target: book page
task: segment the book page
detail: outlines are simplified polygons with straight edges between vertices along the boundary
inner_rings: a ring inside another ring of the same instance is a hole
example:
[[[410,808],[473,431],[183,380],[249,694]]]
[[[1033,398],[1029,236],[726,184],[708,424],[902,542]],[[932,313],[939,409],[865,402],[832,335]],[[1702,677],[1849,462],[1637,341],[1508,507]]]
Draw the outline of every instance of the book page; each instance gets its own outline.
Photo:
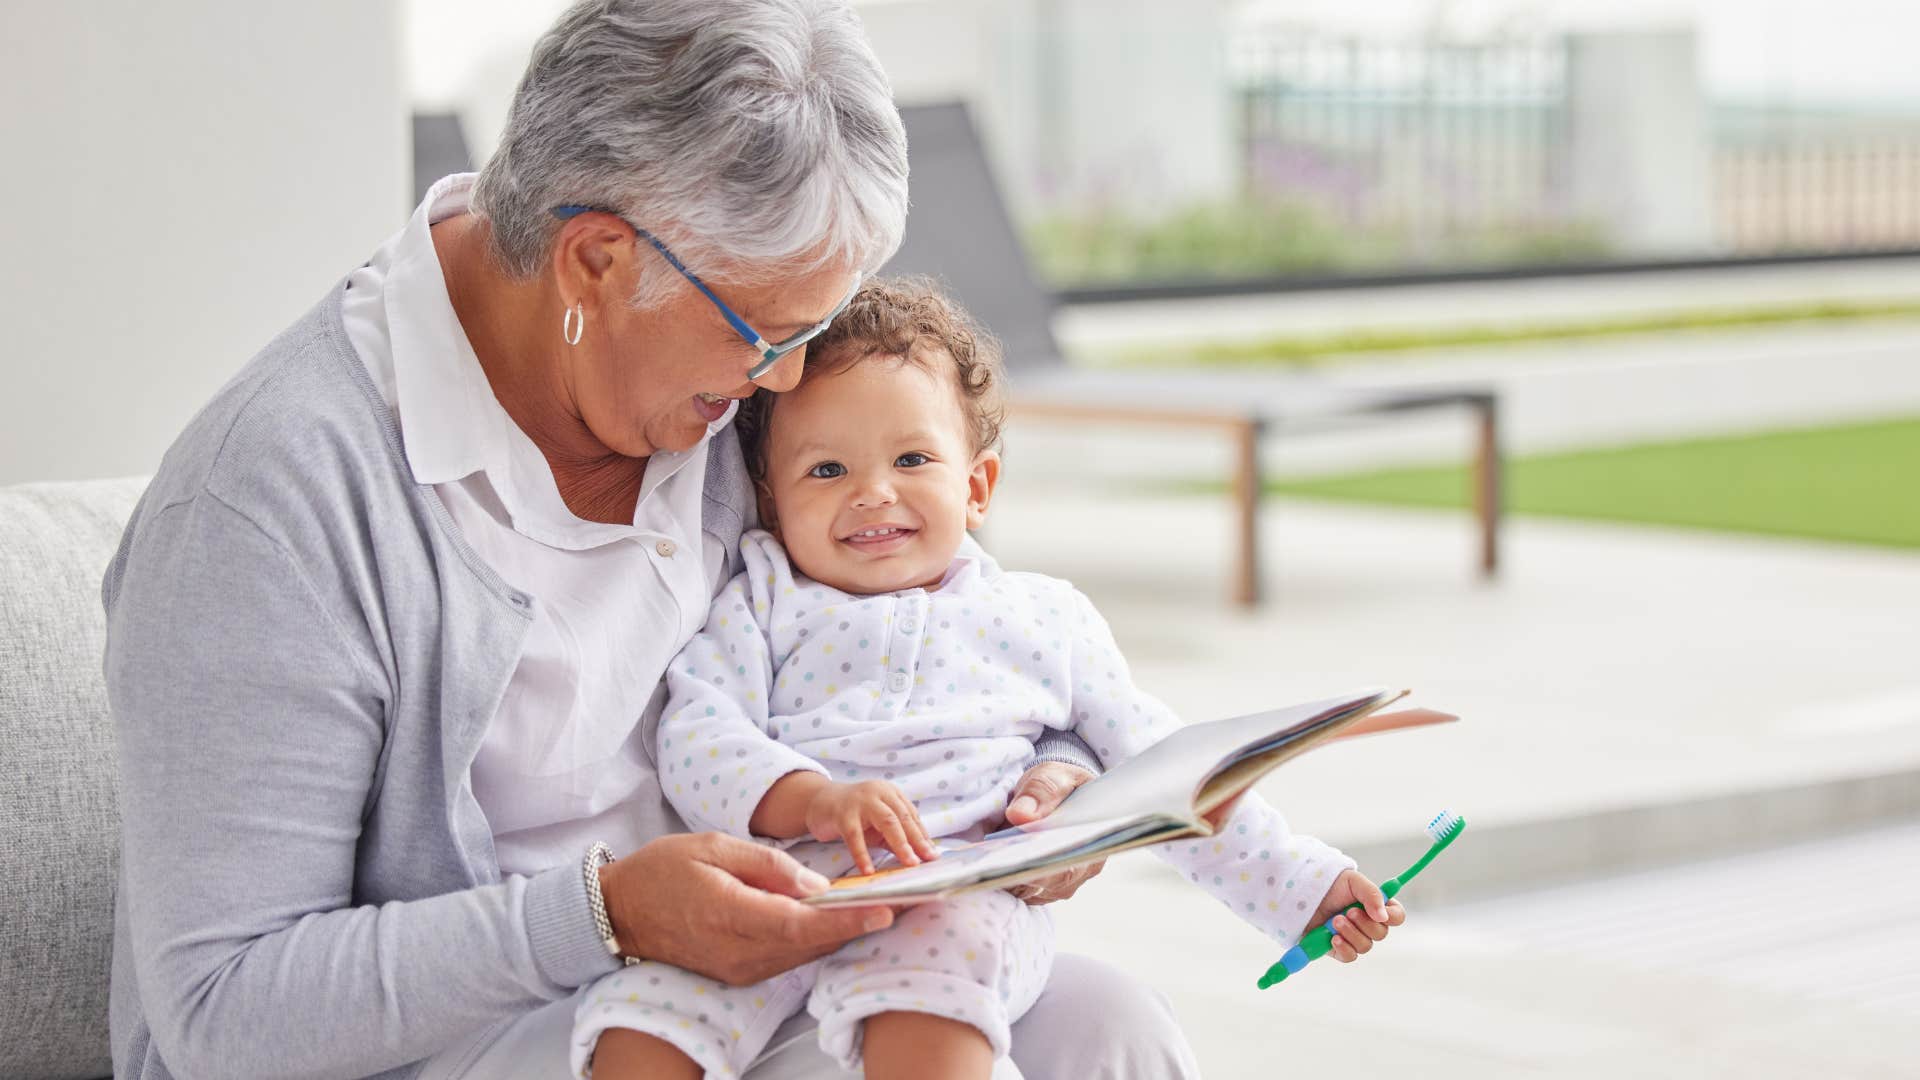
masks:
[[[1195,805],[1208,780],[1253,755],[1279,754],[1266,769],[1298,751],[1279,753],[1298,743],[1300,751],[1333,736],[1341,728],[1401,696],[1406,692],[1372,688],[1353,694],[1240,717],[1188,725],[1078,789],[1053,814],[1024,828],[1035,833],[1097,822],[1152,816],[1183,822],[1205,831],[1200,815],[1207,809]]]
[[[880,853],[875,874],[846,876],[833,881],[828,892],[803,900],[810,905],[828,907],[930,900],[959,891],[990,885],[1005,885],[1046,875],[1060,868],[1103,857],[1115,851],[1187,831],[1177,823],[1165,821],[1098,822],[1044,832],[1004,832],[975,842],[939,839],[940,857],[913,867],[901,867],[890,853]]]
[[[1052,815],[1022,829],[1008,829],[974,842],[940,838],[941,857],[914,867],[900,867],[889,853],[875,852],[878,869],[873,875],[841,877],[827,892],[803,901],[816,906],[919,902],[974,889],[1003,887],[1144,845],[1211,830],[1200,815],[1281,762],[1358,725],[1367,716],[1406,692],[1371,688],[1354,694],[1231,719],[1189,725],[1075,791]]]

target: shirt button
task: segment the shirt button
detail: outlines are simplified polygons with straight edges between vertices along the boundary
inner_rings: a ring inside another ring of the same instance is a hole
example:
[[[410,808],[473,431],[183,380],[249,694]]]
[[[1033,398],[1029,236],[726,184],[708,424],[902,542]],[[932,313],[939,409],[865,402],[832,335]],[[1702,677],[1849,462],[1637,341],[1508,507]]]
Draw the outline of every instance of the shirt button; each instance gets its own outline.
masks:
[[[914,618],[910,616],[902,620],[901,625],[902,632],[910,634],[915,633],[918,629],[918,621]]]
[[[661,540],[655,546],[656,551],[662,558],[669,558],[673,557],[677,549],[675,544],[669,540]]]
[[[903,692],[909,687],[909,676],[904,672],[894,672],[889,677],[888,686],[891,691],[896,693]]]

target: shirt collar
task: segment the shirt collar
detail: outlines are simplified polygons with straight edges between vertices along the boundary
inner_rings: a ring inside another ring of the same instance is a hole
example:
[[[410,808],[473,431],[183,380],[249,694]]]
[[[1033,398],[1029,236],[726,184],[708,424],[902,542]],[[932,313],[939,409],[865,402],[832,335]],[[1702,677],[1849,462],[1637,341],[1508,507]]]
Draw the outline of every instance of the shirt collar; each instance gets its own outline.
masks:
[[[633,534],[633,526],[584,521],[571,513],[560,496],[544,457],[498,402],[452,305],[432,237],[431,225],[469,211],[476,173],[448,175],[430,188],[404,228],[383,287],[395,382],[395,410],[403,419],[406,456],[415,480],[422,484],[450,483],[481,472],[496,490],[515,530],[549,545],[570,548],[592,546]],[[738,402],[709,426],[701,443],[686,451],[656,453],[649,461],[641,492],[642,501],[692,458],[704,454],[706,441],[733,421]]]
[[[937,592],[949,590],[963,591],[998,568],[996,564],[992,561],[969,535],[959,548],[942,578],[929,592]]]

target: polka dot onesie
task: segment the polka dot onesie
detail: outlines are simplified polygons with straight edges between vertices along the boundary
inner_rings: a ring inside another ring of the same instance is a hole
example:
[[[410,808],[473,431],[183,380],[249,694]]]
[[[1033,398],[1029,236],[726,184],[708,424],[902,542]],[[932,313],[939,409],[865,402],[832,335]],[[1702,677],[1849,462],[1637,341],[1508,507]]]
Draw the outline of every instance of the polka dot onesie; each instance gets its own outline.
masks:
[[[1064,580],[1002,571],[962,553],[936,588],[867,596],[844,593],[796,574],[777,540],[757,529],[741,540],[747,567],[714,600],[707,622],[668,669],[669,701],[658,730],[657,768],[663,789],[690,828],[749,836],[750,817],[773,783],[792,771],[815,771],[838,781],[890,779],[914,802],[932,836],[973,836],[997,823],[1041,733],[1072,729],[1109,768],[1170,733],[1179,721],[1133,684],[1110,630],[1088,600]],[[1038,996],[1051,966],[1052,926],[1048,913],[995,890],[912,908],[885,930],[855,940],[828,957],[755,986],[735,989],[661,963],[628,967],[590,988],[576,1016],[572,1064],[585,1077],[598,1033],[614,1026],[655,1034],[682,1049],[713,1077],[736,1077],[756,1057],[775,1028],[804,1004],[820,1021],[821,1046],[850,1070],[860,1067],[860,1020],[885,1011],[924,1011],[974,1025],[1002,1057],[1009,1051],[1009,1027]],[[1274,808],[1249,795],[1215,837],[1164,844],[1152,849],[1282,946],[1295,942],[1334,878],[1354,862],[1314,838],[1294,835]],[[805,842],[789,847],[797,859],[831,878],[852,867],[844,845]]]

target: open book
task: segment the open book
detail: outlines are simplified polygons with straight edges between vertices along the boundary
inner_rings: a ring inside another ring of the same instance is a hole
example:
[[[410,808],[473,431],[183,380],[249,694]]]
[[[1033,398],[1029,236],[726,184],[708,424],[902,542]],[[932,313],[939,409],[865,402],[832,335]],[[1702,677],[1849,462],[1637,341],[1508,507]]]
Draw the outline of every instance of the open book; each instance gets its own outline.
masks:
[[[1252,786],[1261,777],[1302,752],[1337,738],[1451,721],[1452,715],[1417,709],[1378,713],[1408,692],[1369,688],[1349,695],[1230,719],[1188,725],[1076,790],[1054,813],[1021,829],[1008,829],[974,842],[940,839],[941,857],[914,867],[901,867],[876,850],[876,873],[836,879],[829,890],[805,901],[820,906],[921,902],[971,890],[1003,888],[1144,845],[1214,832],[1205,816]]]

